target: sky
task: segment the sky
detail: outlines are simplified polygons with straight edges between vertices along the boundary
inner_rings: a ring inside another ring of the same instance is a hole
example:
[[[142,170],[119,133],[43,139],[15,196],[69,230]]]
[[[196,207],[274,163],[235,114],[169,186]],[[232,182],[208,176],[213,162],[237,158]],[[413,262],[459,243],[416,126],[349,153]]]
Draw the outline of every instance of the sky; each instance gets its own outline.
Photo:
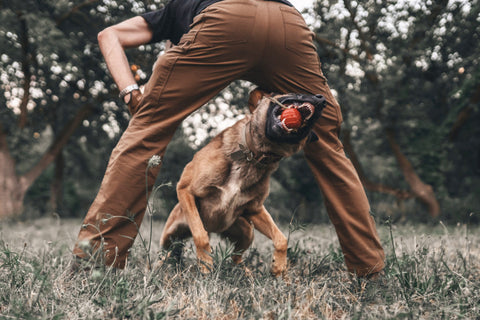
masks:
[[[288,0],[300,11],[308,7],[312,7],[314,0]]]

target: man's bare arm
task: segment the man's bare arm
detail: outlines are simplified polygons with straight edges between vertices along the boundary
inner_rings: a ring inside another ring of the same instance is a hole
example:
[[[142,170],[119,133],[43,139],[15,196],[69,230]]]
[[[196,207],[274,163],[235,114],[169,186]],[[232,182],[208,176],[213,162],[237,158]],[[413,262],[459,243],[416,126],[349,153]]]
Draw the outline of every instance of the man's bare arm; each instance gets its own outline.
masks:
[[[124,50],[127,48],[136,47],[148,43],[152,38],[152,33],[146,21],[142,17],[137,16],[105,29],[98,34],[98,40],[101,51],[105,59],[108,68],[117,86],[120,91],[128,86],[136,83],[132,73]],[[125,99],[131,98],[126,95]]]

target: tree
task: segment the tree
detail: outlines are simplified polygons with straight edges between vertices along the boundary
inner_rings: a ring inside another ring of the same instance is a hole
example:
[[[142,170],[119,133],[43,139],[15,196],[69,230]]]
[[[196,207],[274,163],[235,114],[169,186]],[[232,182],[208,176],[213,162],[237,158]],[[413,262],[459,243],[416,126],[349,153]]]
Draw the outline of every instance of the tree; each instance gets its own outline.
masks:
[[[448,198],[449,186],[447,182],[450,175],[455,175],[454,164],[451,154],[458,146],[447,139],[458,125],[464,125],[461,119],[472,120],[474,94],[478,79],[474,80],[474,70],[478,70],[478,31],[479,1],[450,1],[444,0],[417,2],[375,1],[356,2],[349,0],[338,1],[318,1],[315,12],[321,22],[315,31],[321,57],[327,77],[337,91],[340,102],[344,109],[346,128],[344,138],[345,146],[367,189],[390,194],[401,200],[413,197],[425,204],[431,216],[436,216],[440,213],[439,194],[444,198]],[[472,97],[468,106],[460,107],[453,92],[458,92],[464,81],[473,82],[472,89],[461,93]],[[376,177],[388,183],[372,182],[376,179],[366,177]],[[458,120],[452,128],[452,119],[458,114]],[[478,146],[478,139],[470,139]],[[381,165],[375,165],[375,161],[381,161]],[[396,158],[397,170],[393,165]]]
[[[1,2],[0,51],[0,83],[3,93],[0,97],[1,108],[0,114],[0,217],[11,216],[22,212],[26,192],[51,163],[56,159],[57,168],[52,189],[58,194],[64,164],[62,152],[69,138],[80,129],[87,127],[77,138],[76,145],[95,144],[103,140],[111,144],[128,122],[128,116],[124,107],[114,102],[118,93],[107,71],[96,42],[96,34],[107,25],[145,10],[146,6],[157,7],[154,3],[132,2],[120,5],[110,1],[107,5],[98,0],[89,0],[76,4],[66,1],[41,0],[37,1],[26,0],[21,2]],[[158,48],[145,55],[142,59],[152,59],[158,52]],[[95,120],[85,121],[93,112]]]

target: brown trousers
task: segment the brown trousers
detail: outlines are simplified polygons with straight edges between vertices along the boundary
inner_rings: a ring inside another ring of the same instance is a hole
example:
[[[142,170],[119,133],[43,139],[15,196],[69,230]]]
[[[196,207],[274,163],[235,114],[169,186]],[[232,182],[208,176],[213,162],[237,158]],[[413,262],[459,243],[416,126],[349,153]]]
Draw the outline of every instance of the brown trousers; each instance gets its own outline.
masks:
[[[323,75],[313,41],[313,33],[309,30],[300,14],[293,8],[273,1],[251,0],[225,0],[210,6],[195,18],[190,31],[183,36],[179,44],[158,58],[139,107],[112,153],[100,190],[86,217],[73,253],[81,257],[87,256],[79,244],[87,240],[95,249],[102,241],[107,264],[122,268],[135,238],[146,208],[145,181],[145,172],[148,160],[154,155],[162,156],[177,127],[187,116],[203,105],[234,80],[241,79],[250,81],[267,91],[283,93],[292,92],[322,94],[327,100],[328,104],[314,129],[320,140],[307,145],[305,152],[306,158],[323,193],[329,216],[336,229],[348,270],[361,276],[381,270],[384,266],[384,253],[377,234],[374,221],[369,212],[369,203],[355,169],[345,155],[338,135],[342,117],[340,107],[333,96]],[[160,168],[149,169],[148,183],[151,189]]]

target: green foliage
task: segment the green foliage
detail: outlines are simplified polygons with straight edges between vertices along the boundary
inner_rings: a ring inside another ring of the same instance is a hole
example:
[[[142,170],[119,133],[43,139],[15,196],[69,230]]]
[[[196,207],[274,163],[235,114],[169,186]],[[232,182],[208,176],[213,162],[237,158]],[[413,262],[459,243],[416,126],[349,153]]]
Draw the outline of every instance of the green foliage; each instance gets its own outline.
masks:
[[[478,163],[474,163],[480,147],[478,120],[478,101],[472,106],[472,100],[480,83],[478,76],[479,67],[477,58],[480,53],[478,14],[480,10],[480,1],[450,1],[406,2],[400,5],[395,1],[369,1],[359,2],[318,0],[315,13],[318,17],[316,32],[324,71],[332,86],[338,93],[339,101],[343,108],[346,127],[351,130],[353,143],[367,175],[371,180],[402,189],[408,189],[386,142],[384,130],[393,130],[402,151],[412,163],[417,173],[425,183],[432,185],[442,205],[446,207],[452,198],[468,199],[479,180]],[[451,131],[461,112],[470,105],[472,109],[457,138],[451,138]],[[470,204],[476,212],[480,208],[476,202]],[[466,212],[458,210],[458,218]],[[323,39],[332,41],[327,44]]]
[[[131,1],[120,4],[113,2],[87,2],[80,4],[64,1],[39,1],[1,2],[0,17],[2,21],[0,28],[0,82],[1,94],[0,125],[8,136],[9,149],[16,161],[16,169],[19,174],[25,173],[38,161],[53,140],[78,110],[87,105],[94,106],[94,113],[78,128],[63,152],[65,166],[63,183],[65,187],[63,208],[59,208],[62,215],[83,214],[88,207],[100,182],[111,150],[120,134],[127,126],[129,117],[126,107],[118,101],[116,88],[108,72],[97,44],[96,34],[110,24],[123,20],[148,9],[154,9],[160,5],[161,1]],[[49,196],[48,185],[55,177],[50,170],[40,178],[44,181],[33,186],[26,198],[26,207],[42,212],[48,210],[48,206],[42,205]],[[142,68],[150,68],[162,47],[149,45],[136,50],[129,50],[130,60]],[[19,106],[26,93],[25,88],[29,89],[27,125],[24,129],[18,127]],[[40,203],[37,194],[42,194],[43,199]],[[147,76],[142,74],[141,84]]]
[[[409,188],[385,138],[385,129],[392,130],[403,152],[410,160],[421,179],[432,186],[442,206],[444,218],[454,222],[462,220],[465,215],[480,210],[480,200],[475,195],[480,191],[480,114],[476,97],[480,80],[478,57],[480,53],[478,16],[480,9],[479,1],[440,0],[423,2],[372,1],[319,0],[308,14],[318,41],[318,50],[324,72],[342,107],[345,121],[344,126],[351,131],[352,142],[369,180],[405,190]],[[63,205],[56,211],[63,216],[83,215],[94,197],[105,170],[110,153],[128,123],[129,118],[126,107],[117,98],[117,91],[98,48],[96,36],[105,27],[162,5],[163,1],[149,0],[79,2],[46,0],[36,1],[0,1],[0,123],[8,137],[8,143],[19,174],[25,173],[37,162],[56,136],[77,111],[87,104],[94,107],[94,111],[76,131],[63,151]],[[171,183],[172,187],[161,188],[155,201],[161,205],[160,218],[164,218],[176,202],[175,184],[184,166],[192,157],[194,152],[213,136],[247,112],[248,93],[254,86],[250,83],[238,80],[184,122],[167,150],[158,184]],[[302,155],[283,160],[272,180],[272,193],[266,204],[276,219],[287,221],[293,212],[303,222],[322,222],[327,220],[320,192]],[[47,169],[27,195],[25,202],[29,215],[40,215],[50,211],[51,183],[57,179],[55,169]],[[147,81],[153,64],[164,45],[158,44],[127,51],[130,63],[140,66],[140,85]],[[417,203],[406,202],[397,206],[394,197],[369,193],[373,208],[381,218],[396,211],[411,212],[410,219],[420,216]],[[24,95],[25,78],[29,73],[30,79],[27,125],[23,130],[18,127],[18,107]],[[467,116],[453,136],[452,130],[465,110]]]

